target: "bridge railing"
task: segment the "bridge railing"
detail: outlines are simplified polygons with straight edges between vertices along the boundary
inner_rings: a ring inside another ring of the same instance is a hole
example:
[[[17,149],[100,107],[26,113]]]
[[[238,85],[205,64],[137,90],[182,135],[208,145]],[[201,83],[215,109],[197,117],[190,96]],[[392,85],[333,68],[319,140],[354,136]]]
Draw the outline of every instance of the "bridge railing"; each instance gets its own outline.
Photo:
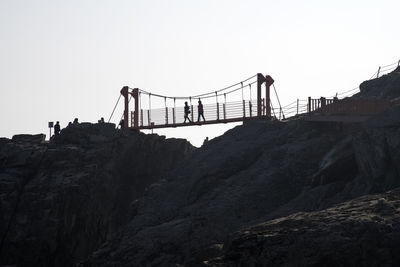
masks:
[[[341,114],[364,115],[369,115],[381,112],[387,109],[392,105],[392,101],[389,99],[380,99],[346,98],[340,100],[336,98],[330,99],[326,99],[322,97],[319,99],[313,99],[309,98],[308,111],[307,111],[310,115],[311,113],[318,114],[326,114],[337,115]]]
[[[205,104],[203,106],[203,114],[206,121],[219,121],[243,118],[251,118],[257,116],[257,100],[242,100],[244,101],[239,101]],[[139,127],[146,127],[158,125],[167,125],[180,124],[184,123],[184,106],[179,106],[177,107],[169,107],[154,109],[141,109],[139,115]],[[198,107],[197,105],[190,105],[190,110],[189,119],[194,122],[197,122],[199,118]],[[263,106],[262,109],[262,115],[265,115],[266,109],[264,104],[266,99],[262,99]],[[130,118],[132,125],[134,116],[132,111]],[[199,121],[203,121],[202,116]]]

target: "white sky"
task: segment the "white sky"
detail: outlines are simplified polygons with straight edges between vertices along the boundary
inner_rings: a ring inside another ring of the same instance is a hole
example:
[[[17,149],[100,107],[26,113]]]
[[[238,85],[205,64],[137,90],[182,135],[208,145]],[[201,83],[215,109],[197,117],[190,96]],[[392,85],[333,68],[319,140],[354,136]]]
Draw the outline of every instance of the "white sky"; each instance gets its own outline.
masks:
[[[48,133],[47,122],[59,120],[63,127],[76,116],[81,121],[96,122],[101,116],[108,120],[122,86],[138,87],[166,95],[191,95],[214,90],[239,81],[258,72],[272,75],[283,105],[299,98],[326,96],[353,88],[373,74],[379,66],[395,62],[400,59],[400,36],[398,28],[400,0],[362,1],[343,0],[329,1],[246,1],[200,0],[142,1],[26,0],[0,0],[0,136],[10,137],[20,133]],[[200,145],[205,137],[215,137],[234,125],[198,126],[154,131],[168,136],[185,137],[195,145]],[[117,116],[113,117],[114,122],[118,121],[122,108],[122,101]]]

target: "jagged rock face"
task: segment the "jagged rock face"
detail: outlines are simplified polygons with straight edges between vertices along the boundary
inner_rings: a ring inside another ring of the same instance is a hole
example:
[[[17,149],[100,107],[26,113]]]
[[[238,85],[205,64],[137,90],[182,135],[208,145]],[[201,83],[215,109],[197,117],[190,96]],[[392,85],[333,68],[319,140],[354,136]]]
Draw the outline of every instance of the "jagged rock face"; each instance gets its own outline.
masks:
[[[177,265],[192,266],[200,265],[214,256],[224,255],[224,244],[229,244],[229,237],[231,233],[258,223],[290,215],[300,211],[318,211],[353,198],[375,192],[382,192],[400,185],[399,171],[400,159],[398,155],[400,138],[400,108],[396,107],[385,114],[386,121],[378,116],[355,129],[342,131],[335,124],[307,123],[303,121],[275,122],[257,121],[234,128],[221,137],[212,140],[187,158],[179,169],[175,169],[167,179],[155,184],[139,202],[136,216],[115,238],[110,240],[90,258],[86,265],[91,266],[107,266],[111,265],[126,266],[173,266]]]
[[[224,256],[205,262],[205,266],[223,267],[228,266],[397,266],[400,261],[398,250],[400,246],[400,188],[384,194],[370,195],[340,204],[328,209],[316,212],[304,213],[297,213],[284,218],[273,220],[239,231],[232,236]]]
[[[43,142],[43,136],[15,136],[12,140],[0,139],[0,209],[1,253],[0,264],[17,264],[21,266],[70,266],[84,259],[124,225],[135,213],[135,200],[144,194],[145,188],[162,177],[194,148],[185,140],[167,139],[154,135],[146,135],[138,133],[121,133],[111,124],[80,124],[66,128],[49,144]]]
[[[400,95],[400,67],[389,74],[381,76],[381,77],[361,83],[360,88],[360,92],[357,96],[363,97],[374,98],[398,98]]]

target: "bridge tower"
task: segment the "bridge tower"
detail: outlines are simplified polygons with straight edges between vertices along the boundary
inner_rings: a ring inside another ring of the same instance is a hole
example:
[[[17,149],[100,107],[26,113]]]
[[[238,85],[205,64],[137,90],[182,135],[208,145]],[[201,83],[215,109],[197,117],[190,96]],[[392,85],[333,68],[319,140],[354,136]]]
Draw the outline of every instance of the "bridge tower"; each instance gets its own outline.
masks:
[[[264,77],[261,73],[258,73],[257,76],[257,116],[260,117],[262,116],[262,84],[265,83],[266,90],[265,93],[265,105],[266,111],[265,115],[269,117],[271,116],[270,95],[270,87],[274,82],[274,81],[271,76],[268,75]]]
[[[124,95],[124,128],[132,127],[137,128],[139,127],[139,119],[138,121],[139,115],[139,90],[138,88],[134,88],[131,92],[129,92],[129,88],[128,86],[124,86],[121,90],[120,92],[123,97]],[[129,95],[131,95],[135,102],[134,106],[133,119],[133,125],[129,125]]]

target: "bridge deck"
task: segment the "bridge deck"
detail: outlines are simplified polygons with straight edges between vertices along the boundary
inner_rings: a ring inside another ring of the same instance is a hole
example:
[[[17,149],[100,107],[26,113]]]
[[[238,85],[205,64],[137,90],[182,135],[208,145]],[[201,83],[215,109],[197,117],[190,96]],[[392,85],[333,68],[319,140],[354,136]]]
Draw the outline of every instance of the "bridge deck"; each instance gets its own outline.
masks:
[[[267,118],[266,116],[262,116],[260,117],[245,117],[226,119],[214,120],[210,120],[197,122],[197,121],[193,122],[181,123],[170,124],[166,124],[139,126],[138,128],[139,130],[148,129],[170,128],[184,127],[189,126],[197,126],[214,124],[229,123],[247,121],[252,120],[256,120],[262,118]],[[136,128],[132,127],[130,127],[134,129]]]

